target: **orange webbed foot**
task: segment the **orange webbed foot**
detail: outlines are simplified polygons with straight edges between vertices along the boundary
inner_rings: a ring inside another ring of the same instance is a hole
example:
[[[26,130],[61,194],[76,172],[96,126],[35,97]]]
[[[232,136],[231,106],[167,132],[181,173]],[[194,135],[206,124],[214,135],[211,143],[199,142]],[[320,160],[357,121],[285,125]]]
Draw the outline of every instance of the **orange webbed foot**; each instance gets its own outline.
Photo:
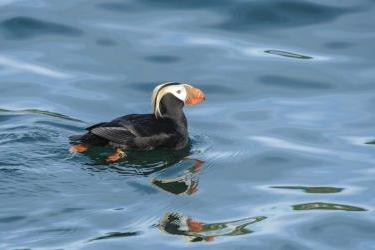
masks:
[[[77,145],[73,145],[69,148],[69,152],[72,153],[82,153],[87,151],[88,150],[88,146],[84,144],[75,144]]]
[[[109,162],[113,162],[118,160],[122,158],[126,155],[124,151],[123,151],[119,148],[117,148],[115,152],[107,157],[106,161]]]

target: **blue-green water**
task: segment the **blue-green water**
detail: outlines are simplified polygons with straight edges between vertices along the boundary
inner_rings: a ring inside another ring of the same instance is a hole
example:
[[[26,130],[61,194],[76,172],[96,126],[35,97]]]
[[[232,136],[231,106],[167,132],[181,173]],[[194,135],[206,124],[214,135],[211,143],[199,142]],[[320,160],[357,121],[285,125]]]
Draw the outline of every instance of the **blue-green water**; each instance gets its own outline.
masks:
[[[210,1],[135,0],[87,1],[0,0],[0,249],[177,249],[186,247],[199,249],[375,249],[374,185],[375,169],[375,146],[364,143],[375,138],[375,45],[375,2],[368,0],[351,1],[319,0],[261,1],[227,0]],[[104,160],[107,150],[98,150],[86,155],[70,155],[67,136],[82,132],[87,125],[130,113],[146,113],[150,111],[149,98],[154,86],[165,81],[189,82],[205,91],[207,98],[203,104],[186,110],[191,136],[191,147],[179,152],[161,151],[133,154],[121,162],[107,165]],[[184,221],[196,221],[195,230],[168,231],[162,218],[174,215]]]

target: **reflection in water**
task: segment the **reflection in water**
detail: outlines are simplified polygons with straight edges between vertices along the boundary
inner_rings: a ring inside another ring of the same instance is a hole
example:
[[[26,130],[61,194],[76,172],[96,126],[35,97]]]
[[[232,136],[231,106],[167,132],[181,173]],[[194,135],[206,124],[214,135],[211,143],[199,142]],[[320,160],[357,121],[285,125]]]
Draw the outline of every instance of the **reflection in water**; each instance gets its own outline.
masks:
[[[127,151],[127,156],[114,164],[106,162],[106,158],[111,148],[96,147],[92,147],[85,155],[89,157],[92,161],[85,167],[87,167],[94,171],[111,170],[123,175],[139,175],[146,176],[160,171],[180,162],[183,159],[191,154],[191,143],[186,148],[179,150],[173,151],[165,149],[157,149],[150,151]]]
[[[284,189],[301,190],[307,193],[337,193],[342,191],[343,189],[344,188],[328,187],[316,187],[298,186],[273,186],[270,188]]]
[[[358,207],[348,205],[331,203],[319,202],[313,202],[311,203],[307,203],[294,205],[292,206],[294,210],[335,210],[354,211],[367,211],[366,209]]]
[[[313,59],[313,57],[299,54],[285,51],[277,50],[265,50],[264,52],[268,54],[276,55],[286,57],[298,59]]]
[[[365,143],[366,144],[375,144],[375,140],[372,140]]]
[[[166,213],[161,219],[158,226],[160,230],[169,234],[185,236],[186,239],[191,242],[208,241],[213,241],[216,237],[221,236],[232,236],[248,234],[254,232],[249,229],[245,228],[249,225],[266,219],[266,217],[262,216],[247,218],[239,220],[223,222],[213,223],[206,223],[194,220],[180,213]]]
[[[142,232],[112,232],[102,236],[100,236],[96,238],[89,240],[90,241],[100,240],[116,238],[128,237],[132,236],[136,236],[140,234]]]
[[[170,193],[177,195],[185,194],[190,195],[198,191],[198,175],[204,162],[200,160],[193,160],[192,167],[187,170],[183,171],[182,175],[175,178],[166,178],[162,179],[158,178],[154,178],[151,182],[156,186]],[[184,159],[187,160],[189,159]]]

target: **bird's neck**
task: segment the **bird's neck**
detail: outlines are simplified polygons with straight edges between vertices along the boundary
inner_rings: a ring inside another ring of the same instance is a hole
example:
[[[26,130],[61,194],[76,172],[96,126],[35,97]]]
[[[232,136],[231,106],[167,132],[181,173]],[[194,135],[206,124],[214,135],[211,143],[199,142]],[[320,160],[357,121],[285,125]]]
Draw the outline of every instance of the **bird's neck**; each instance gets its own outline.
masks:
[[[179,132],[185,135],[187,135],[187,120],[183,111],[184,103],[180,100],[171,94],[166,94],[162,99],[160,105],[161,103],[160,109],[162,116],[165,117],[172,119],[176,124]]]

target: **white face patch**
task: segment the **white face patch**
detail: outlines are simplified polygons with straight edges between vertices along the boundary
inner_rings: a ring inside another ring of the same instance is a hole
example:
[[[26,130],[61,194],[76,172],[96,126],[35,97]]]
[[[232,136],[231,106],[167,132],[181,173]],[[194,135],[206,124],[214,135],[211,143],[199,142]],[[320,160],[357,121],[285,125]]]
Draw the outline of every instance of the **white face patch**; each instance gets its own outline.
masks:
[[[170,93],[174,95],[175,97],[179,99],[185,103],[187,96],[187,91],[185,87],[186,84],[174,85],[163,87],[166,84],[163,84],[158,86],[154,89],[151,102],[152,104],[153,111],[157,118],[162,116],[160,110],[160,102],[162,98],[165,94]]]
[[[182,85],[174,85],[166,87],[166,93],[170,93],[172,94],[179,99],[184,102],[185,102],[187,95],[187,93],[185,87]]]

